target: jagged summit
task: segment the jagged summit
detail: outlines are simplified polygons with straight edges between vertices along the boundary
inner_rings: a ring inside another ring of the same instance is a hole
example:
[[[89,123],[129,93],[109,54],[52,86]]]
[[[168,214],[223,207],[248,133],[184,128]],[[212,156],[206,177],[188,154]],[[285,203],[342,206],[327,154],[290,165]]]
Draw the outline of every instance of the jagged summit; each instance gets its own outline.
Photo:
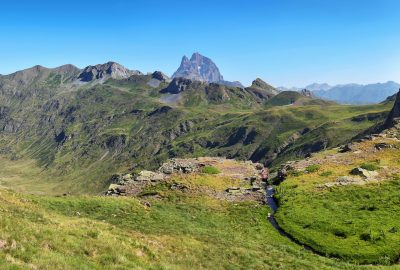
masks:
[[[181,64],[177,71],[173,74],[172,78],[183,78],[200,81],[209,82],[218,82],[223,81],[223,77],[215,63],[210,59],[198,53],[194,53],[190,60],[185,55],[182,59]]]
[[[143,74],[139,71],[134,71],[130,70],[119,64],[115,62],[107,62],[109,63],[94,65],[96,66],[89,66],[83,69],[83,71],[78,75],[78,80],[82,82],[90,82],[96,80],[104,80],[109,78],[120,79],[124,79],[129,77],[133,75],[139,75]]]

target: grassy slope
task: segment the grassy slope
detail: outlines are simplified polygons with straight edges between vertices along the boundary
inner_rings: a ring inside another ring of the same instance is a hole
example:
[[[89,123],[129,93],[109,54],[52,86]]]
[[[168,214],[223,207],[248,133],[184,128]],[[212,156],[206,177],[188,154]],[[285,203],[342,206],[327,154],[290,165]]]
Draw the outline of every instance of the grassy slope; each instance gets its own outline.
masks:
[[[0,103],[10,109],[10,113],[0,120],[0,127],[5,123],[11,123],[16,126],[21,125],[16,132],[0,132],[0,155],[13,160],[19,159],[19,164],[25,164],[23,170],[28,174],[34,171],[24,187],[23,181],[4,180],[4,185],[33,192],[55,194],[70,192],[77,194],[88,193],[95,194],[102,191],[107,187],[109,178],[112,174],[126,171],[134,167],[152,169],[158,167],[160,163],[171,157],[218,156],[266,162],[273,167],[284,160],[301,158],[320,141],[326,141],[328,147],[342,143],[374,124],[382,118],[355,122],[350,119],[361,114],[389,111],[390,104],[370,106],[320,106],[316,105],[300,106],[289,106],[265,108],[248,93],[237,88],[214,86],[207,90],[202,85],[200,89],[191,89],[183,94],[182,103],[171,105],[173,110],[149,116],[156,109],[166,105],[160,102],[160,91],[166,84],[154,89],[148,86],[149,76],[135,76],[126,81],[110,80],[102,85],[87,85],[79,87],[69,88],[51,76],[47,79],[44,75],[19,90],[19,96],[7,91],[0,94]],[[291,136],[306,128],[312,130],[276,155],[277,149],[284,145]],[[63,131],[67,137],[66,142],[57,142],[56,138]],[[30,161],[36,160],[37,164]]]
[[[331,162],[324,157],[336,153],[335,149],[318,154],[315,159],[325,160],[316,172],[305,174],[296,174],[291,176],[278,187],[278,196],[280,207],[276,216],[280,225],[294,237],[321,252],[331,256],[338,257],[357,263],[368,263],[389,264],[397,261],[400,255],[400,221],[398,217],[399,207],[400,178],[395,174],[386,172],[399,168],[399,149],[388,149],[372,153],[361,157],[351,153],[342,154],[348,161]],[[339,176],[348,175],[352,169],[365,164],[378,164],[379,167],[386,168],[384,171],[378,170],[387,181],[360,186],[347,186],[327,188],[322,190],[315,187],[323,183],[335,181]],[[362,143],[362,149],[373,148],[373,144],[379,142],[378,141]]]
[[[277,232],[268,222],[266,218],[268,208],[253,202],[230,203],[213,199],[204,195],[175,192],[162,186],[153,188],[163,199],[146,199],[152,206],[147,208],[137,198],[71,197],[51,197],[22,195],[0,189],[0,239],[7,244],[0,251],[1,269],[375,269],[371,267],[360,267],[334,260],[323,258],[313,254],[292,243]],[[188,179],[188,184],[220,188],[231,183],[210,174],[203,180],[199,177]],[[212,183],[212,178],[219,184]]]

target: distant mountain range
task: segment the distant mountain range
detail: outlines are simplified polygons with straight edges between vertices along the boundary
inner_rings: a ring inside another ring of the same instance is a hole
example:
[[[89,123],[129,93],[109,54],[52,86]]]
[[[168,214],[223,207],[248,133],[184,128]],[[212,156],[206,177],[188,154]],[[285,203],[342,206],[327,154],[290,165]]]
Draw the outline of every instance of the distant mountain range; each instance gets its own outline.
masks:
[[[286,87],[274,87],[266,83],[260,79],[253,81],[252,85],[246,88],[239,81],[226,81],[215,63],[209,58],[194,52],[190,59],[183,55],[180,66],[172,76],[173,81],[171,87],[168,91],[177,92],[181,92],[184,84],[190,83],[184,80],[196,81],[204,83],[212,83],[232,87],[238,87],[250,92],[255,96],[259,98],[270,98],[280,92],[287,91],[294,91],[299,92],[303,91],[302,95],[305,95],[345,104],[369,104],[382,102],[388,97],[396,93],[400,87],[398,83],[391,81],[384,83],[369,84],[365,85],[357,84],[345,84],[332,86],[326,83],[314,83],[301,88],[297,87],[288,88]],[[29,83],[33,75],[38,71],[47,71],[44,73],[59,72],[64,73],[73,80],[73,84],[78,85],[94,82],[102,84],[109,79],[126,79],[135,75],[144,75],[139,70],[130,70],[119,64],[114,62],[108,62],[108,63],[91,66],[81,69],[71,65],[67,65],[53,69],[48,69],[41,66],[36,66],[26,70],[17,72],[7,76],[19,78],[19,84]],[[170,83],[171,79],[160,71],[147,74],[152,75],[152,79],[148,83],[149,86],[158,87],[162,81]],[[5,76],[0,74],[0,78]],[[307,90],[306,93],[302,90]]]
[[[314,95],[320,98],[334,101],[339,103],[346,104],[365,104],[378,103],[384,101],[387,97],[392,95],[396,93],[400,87],[400,84],[392,81],[389,81],[385,83],[367,84],[368,85],[355,84],[347,84],[332,86],[326,83],[322,84],[315,83],[302,88],[293,87],[291,88],[279,87],[278,90],[283,91],[299,91],[305,89],[312,91]]]

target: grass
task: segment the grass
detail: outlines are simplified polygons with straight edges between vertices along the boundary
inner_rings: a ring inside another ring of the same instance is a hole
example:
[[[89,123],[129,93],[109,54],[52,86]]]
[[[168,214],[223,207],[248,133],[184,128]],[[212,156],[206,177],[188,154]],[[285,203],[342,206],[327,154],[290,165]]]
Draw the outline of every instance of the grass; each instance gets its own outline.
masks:
[[[315,158],[323,161],[318,170],[305,174],[291,174],[277,189],[277,198],[280,206],[276,215],[278,222],[288,233],[301,242],[330,257],[336,257],[357,264],[375,264],[388,265],[397,262],[400,256],[400,221],[396,214],[400,209],[400,179],[396,173],[400,164],[398,158],[400,151],[396,149],[392,149],[358,155],[350,153],[340,154],[342,159],[332,162],[324,157],[334,154],[334,150],[316,154]],[[355,185],[341,186],[319,189],[318,186],[325,183],[335,181],[339,176],[347,175],[354,167],[361,167],[368,170],[377,170],[384,181],[362,185]],[[373,148],[376,142],[368,141],[359,146],[363,152]]]
[[[206,166],[202,168],[202,172],[206,174],[219,174],[220,172],[216,167],[210,166]]]
[[[207,196],[168,191],[164,193],[163,200],[150,198],[151,208],[147,207],[140,201],[134,198],[113,198],[86,196],[50,197],[31,195],[21,195],[0,189],[1,206],[0,239],[7,242],[7,246],[0,251],[1,269],[233,269],[355,269],[351,265],[334,260],[318,257],[296,245],[280,235],[268,222],[266,218],[269,209],[253,202],[228,203]]]
[[[320,166],[315,164],[311,165],[310,165],[306,167],[306,171],[309,173],[313,173],[318,171],[320,168]]]
[[[363,163],[359,166],[363,169],[370,171],[375,171],[380,169],[380,166],[374,163]]]

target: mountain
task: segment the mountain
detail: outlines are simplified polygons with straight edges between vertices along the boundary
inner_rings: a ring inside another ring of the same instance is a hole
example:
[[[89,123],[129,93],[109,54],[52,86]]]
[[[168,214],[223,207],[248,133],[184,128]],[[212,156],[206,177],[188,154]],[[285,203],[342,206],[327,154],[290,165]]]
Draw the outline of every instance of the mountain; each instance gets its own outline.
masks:
[[[279,92],[277,89],[263,81],[262,79],[258,78],[257,79],[253,81],[251,86],[246,88],[246,91],[253,93],[256,96],[263,99],[267,99],[271,98],[276,95],[280,93]]]
[[[46,192],[72,192],[77,193],[98,192],[108,185],[111,174],[122,171],[156,167],[168,158],[206,155],[251,160],[275,166],[284,160],[295,157],[299,158],[318,150],[344,142],[383,119],[382,113],[388,111],[389,103],[365,107],[349,106],[337,107],[328,102],[310,97],[308,92],[280,92],[260,79],[255,79],[250,87],[242,88],[176,77],[172,81],[160,71],[144,75],[131,71],[116,63],[110,62],[81,69],[68,65],[52,69],[39,66],[0,77],[0,155],[17,162],[31,162],[32,169],[42,173],[36,176],[45,184],[31,187]],[[18,182],[2,181],[2,185],[18,188]],[[357,124],[353,124],[353,118],[359,119]],[[370,113],[372,117],[361,117]],[[342,114],[337,115],[338,108]]]
[[[173,74],[172,78],[185,78],[193,80],[209,82],[218,82],[223,81],[223,77],[215,63],[209,58],[205,57],[198,53],[194,53],[190,60],[185,56],[182,59],[181,64],[177,71]]]
[[[109,63],[94,65],[96,66],[89,66],[83,69],[83,71],[79,74],[78,79],[81,82],[89,82],[97,80],[104,81],[110,78],[117,79],[121,79],[128,78],[133,75],[139,75],[143,74],[139,71],[132,71],[117,63],[113,62],[107,62]]]
[[[326,90],[313,91],[315,95],[323,98],[346,104],[365,104],[378,103],[384,100],[389,96],[394,94],[400,86],[398,83],[391,81],[385,83],[369,84],[368,85],[352,84],[338,85]]]
[[[180,66],[177,70],[172,76],[172,78],[182,78],[204,82],[213,83],[217,83],[222,84],[227,86],[231,86],[243,88],[243,85],[239,82],[233,82],[225,81],[218,68],[214,62],[210,59],[198,53],[194,53],[190,59],[186,56],[183,57]]]
[[[321,84],[317,83],[311,84],[303,88],[291,87],[293,88],[281,87],[276,88],[281,91],[301,91],[302,89],[306,89],[312,91],[314,95],[320,98],[337,102],[343,104],[371,104],[378,103],[383,101],[389,96],[395,94],[397,90],[400,86],[397,82],[389,81],[385,83],[367,84],[368,85],[355,84],[345,84],[341,85],[331,86],[325,83]]]
[[[311,91],[326,91],[332,88],[333,87],[328,84],[324,83],[321,84],[319,83],[315,83],[308,85],[304,88]]]

